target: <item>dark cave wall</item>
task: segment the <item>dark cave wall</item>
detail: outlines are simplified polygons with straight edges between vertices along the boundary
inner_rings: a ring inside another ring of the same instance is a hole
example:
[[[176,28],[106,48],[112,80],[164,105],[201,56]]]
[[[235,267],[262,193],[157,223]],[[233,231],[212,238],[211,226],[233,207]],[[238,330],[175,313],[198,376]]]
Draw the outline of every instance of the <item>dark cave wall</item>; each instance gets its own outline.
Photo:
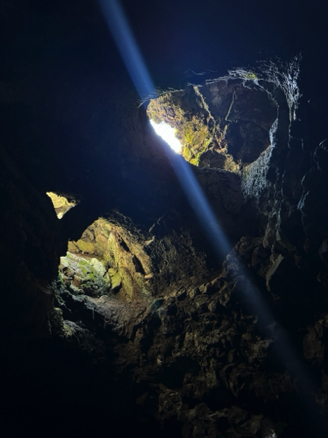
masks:
[[[25,336],[49,336],[48,315],[53,306],[53,298],[49,286],[50,281],[57,277],[59,258],[66,250],[67,243],[64,239],[50,199],[40,193],[21,172],[4,150],[1,150],[1,196],[3,211],[1,218],[3,232],[1,242],[1,273],[2,285],[1,328],[3,342],[3,355],[10,354],[17,348],[16,341],[20,344]]]
[[[308,235],[303,204],[307,206],[312,223],[320,222],[322,212],[317,207],[316,174],[322,175],[325,161],[319,153],[313,165],[302,151],[302,141],[293,139],[293,148],[289,147],[289,112],[283,95],[278,91],[280,118],[268,172],[269,184],[266,191],[253,193],[254,199],[244,203],[239,175],[216,169],[198,169],[194,171],[235,245],[235,250],[264,300],[273,309],[275,316],[285,331],[316,387],[306,402],[316,416],[305,415],[301,396],[303,389],[289,363],[280,362],[277,354],[283,332],[273,323],[271,329],[263,331],[257,321],[261,316],[251,300],[244,302],[245,274],[232,262],[218,263],[200,235],[200,228],[190,209],[184,206],[181,190],[176,190],[175,179],[170,184],[176,195],[171,198],[165,178],[172,170],[160,170],[156,196],[167,196],[168,207],[164,216],[157,216],[160,210],[145,210],[137,207],[139,202],[146,202],[148,191],[142,191],[142,201],[132,192],[133,199],[118,187],[113,197],[128,215],[106,212],[107,218],[124,229],[125,257],[131,258],[135,252],[132,242],[135,238],[157,267],[149,284],[150,296],[139,290],[127,300],[123,294],[94,297],[68,290],[59,282],[47,289],[48,283],[55,275],[59,255],[64,254],[68,231],[77,234],[103,209],[105,201],[90,211],[93,201],[86,200],[81,222],[76,225],[73,218],[78,217],[83,209],[73,209],[60,221],[56,218],[49,199],[25,177],[7,155],[3,155],[3,187],[17,186],[17,197],[10,196],[7,220],[15,230],[22,227],[16,212],[24,204],[33,205],[38,222],[44,217],[43,226],[31,227],[34,222],[25,209],[23,225],[27,230],[27,247],[38,238],[41,243],[31,252],[6,250],[28,266],[23,277],[17,277],[13,285],[9,268],[3,272],[8,285],[14,294],[24,284],[18,305],[9,295],[12,308],[4,320],[12,323],[5,326],[10,354],[6,359],[8,382],[5,386],[6,394],[14,387],[13,395],[8,396],[8,415],[17,408],[16,395],[21,399],[17,409],[22,409],[28,401],[30,372],[37,372],[48,389],[46,396],[39,382],[34,388],[33,410],[40,410],[44,400],[57,412],[63,425],[71,411],[75,417],[68,422],[81,428],[81,410],[86,411],[86,418],[96,418],[95,430],[100,432],[106,425],[105,414],[111,406],[110,424],[114,431],[129,429],[127,423],[138,425],[141,418],[146,427],[139,433],[189,437],[250,435],[265,437],[273,430],[280,436],[323,436],[316,424],[317,413],[326,411],[326,363],[324,349],[326,330],[326,299],[325,230],[314,226],[316,239]],[[151,169],[147,176],[150,180],[163,161],[151,155],[153,134],[148,131],[146,118],[136,108],[128,121],[123,120],[122,124],[129,127],[124,138],[136,137],[134,158],[140,145],[141,157],[138,162],[142,169]],[[136,164],[128,157],[125,175],[121,173],[119,183],[129,181],[128,170]],[[304,195],[303,186],[307,188],[307,201],[297,207]],[[16,357],[25,367],[17,372]],[[33,422],[34,414],[29,409],[28,425]],[[292,166],[296,156],[300,166]],[[146,217],[146,227],[138,227]],[[306,181],[312,181],[312,194]],[[26,342],[28,322],[30,339]],[[150,246],[144,243],[154,238]],[[14,382],[18,373],[18,386]]]

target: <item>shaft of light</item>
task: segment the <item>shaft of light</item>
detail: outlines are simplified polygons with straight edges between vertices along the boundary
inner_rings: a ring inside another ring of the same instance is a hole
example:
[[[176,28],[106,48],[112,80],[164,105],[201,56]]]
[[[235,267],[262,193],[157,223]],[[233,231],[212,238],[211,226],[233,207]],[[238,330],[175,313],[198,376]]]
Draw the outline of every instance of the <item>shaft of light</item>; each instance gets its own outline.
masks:
[[[120,5],[118,1],[114,0],[98,0],[105,19],[108,25],[110,31],[120,52],[127,69],[139,95],[142,99],[152,94],[155,88],[143,61],[134,37],[127,23]]]
[[[309,408],[309,400],[312,405],[311,416],[321,430],[325,431],[327,427],[325,419],[318,418],[318,411],[315,407],[314,398],[315,390],[301,362],[293,351],[292,347],[281,327],[275,323],[272,313],[264,301],[259,290],[251,282],[245,269],[233,253],[229,260],[235,267],[237,274],[236,278],[243,278],[243,284],[236,287],[247,305],[253,309],[253,313],[258,314],[260,326],[265,334],[269,335],[268,326],[276,325],[279,338],[275,342],[275,351],[281,362],[294,376],[298,376],[301,390],[304,398],[305,411]],[[130,75],[141,98],[150,95],[155,90],[132,34],[127,24],[120,6],[116,0],[99,0],[105,18]],[[229,254],[232,248],[220,225],[188,163],[179,155],[169,154],[169,158],[184,191],[217,255],[221,257]]]

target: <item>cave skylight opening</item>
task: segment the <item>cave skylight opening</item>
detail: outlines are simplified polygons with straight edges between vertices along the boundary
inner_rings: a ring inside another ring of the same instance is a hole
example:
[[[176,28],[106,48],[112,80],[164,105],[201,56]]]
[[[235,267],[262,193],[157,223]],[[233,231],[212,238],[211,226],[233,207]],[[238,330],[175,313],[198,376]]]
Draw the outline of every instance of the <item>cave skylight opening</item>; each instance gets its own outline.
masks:
[[[176,136],[176,130],[168,124],[164,122],[157,123],[150,119],[150,123],[157,135],[158,135],[177,153],[181,153],[182,149],[182,145],[178,138]]]

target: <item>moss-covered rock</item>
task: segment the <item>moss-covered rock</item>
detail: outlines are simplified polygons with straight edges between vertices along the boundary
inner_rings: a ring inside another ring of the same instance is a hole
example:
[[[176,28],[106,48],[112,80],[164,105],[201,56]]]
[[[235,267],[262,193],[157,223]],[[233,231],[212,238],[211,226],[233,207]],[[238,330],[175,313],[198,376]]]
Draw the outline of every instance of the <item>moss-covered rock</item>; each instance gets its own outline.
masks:
[[[80,261],[79,269],[83,272],[83,279],[76,271],[73,277],[70,287],[75,287],[90,295],[93,289],[102,290],[102,286],[95,283],[95,278],[89,278],[91,274],[87,274],[89,264],[98,271],[105,270],[104,275],[108,278],[112,292],[118,293],[130,300],[142,293],[146,289],[145,284],[148,278],[144,278],[151,274],[153,270],[152,264],[149,256],[144,249],[143,241],[134,236],[122,227],[109,222],[104,218],[99,218],[86,229],[79,240],[69,242],[68,247],[70,252],[68,257],[71,258],[75,255]],[[72,266],[68,265],[65,267],[66,277],[70,271],[71,275]],[[90,262],[88,257],[93,257]],[[97,296],[100,292],[96,292]]]
[[[111,286],[110,276],[108,274],[103,264],[98,260],[94,258],[89,260],[68,252],[66,256],[61,258],[60,271],[65,287],[73,294],[85,294],[94,297],[98,297],[109,293]]]

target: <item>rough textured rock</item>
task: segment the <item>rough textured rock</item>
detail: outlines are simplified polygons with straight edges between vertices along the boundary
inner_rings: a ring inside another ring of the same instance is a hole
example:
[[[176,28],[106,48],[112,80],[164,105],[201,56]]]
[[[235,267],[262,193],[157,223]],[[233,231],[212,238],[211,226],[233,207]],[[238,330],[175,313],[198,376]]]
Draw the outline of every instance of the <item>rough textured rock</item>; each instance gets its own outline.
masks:
[[[239,78],[225,77],[200,85],[188,86],[186,90],[164,93],[157,99],[152,99],[147,108],[147,112],[150,118],[157,123],[165,122],[176,129],[177,137],[181,139],[183,156],[192,163],[204,167],[221,168],[236,172],[256,160],[263,151],[268,148],[270,143],[269,132],[277,116],[276,103],[263,88],[251,81],[246,87],[245,80]]]

